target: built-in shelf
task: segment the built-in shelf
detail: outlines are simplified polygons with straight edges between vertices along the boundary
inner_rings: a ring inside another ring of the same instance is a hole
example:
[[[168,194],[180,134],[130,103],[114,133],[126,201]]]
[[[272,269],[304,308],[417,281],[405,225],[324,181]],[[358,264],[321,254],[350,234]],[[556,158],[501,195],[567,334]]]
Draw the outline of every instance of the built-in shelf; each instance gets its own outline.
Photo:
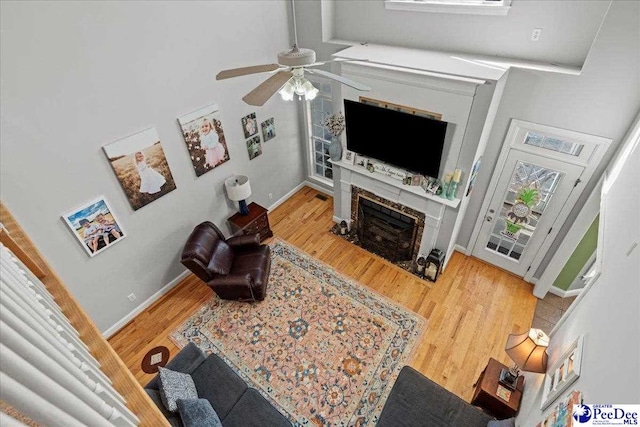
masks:
[[[400,181],[389,176],[376,172],[371,172],[362,166],[350,164],[341,160],[335,161],[330,161],[333,166],[345,169],[385,183],[406,192],[411,193],[422,198],[430,200],[455,209],[460,205],[460,199],[455,199],[451,200],[435,195],[426,192],[419,186],[405,185]]]

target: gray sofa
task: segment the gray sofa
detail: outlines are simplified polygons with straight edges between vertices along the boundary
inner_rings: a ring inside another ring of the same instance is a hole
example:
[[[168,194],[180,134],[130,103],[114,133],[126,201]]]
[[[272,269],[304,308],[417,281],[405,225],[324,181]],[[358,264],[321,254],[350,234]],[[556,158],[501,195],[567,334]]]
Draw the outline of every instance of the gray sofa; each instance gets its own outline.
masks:
[[[404,366],[392,388],[376,427],[486,427],[493,418],[432,381],[409,366]]]
[[[224,427],[263,427],[267,426],[280,427],[291,427],[291,423],[277,410],[256,390],[248,386],[221,358],[214,354],[205,357],[195,344],[190,343],[179,352],[165,367],[171,370],[189,374],[193,379],[198,393],[198,397],[207,399],[221,420]],[[157,376],[145,386],[145,391],[163,413],[172,426],[183,427],[182,422],[178,413],[169,413],[161,401],[159,389],[159,378]]]

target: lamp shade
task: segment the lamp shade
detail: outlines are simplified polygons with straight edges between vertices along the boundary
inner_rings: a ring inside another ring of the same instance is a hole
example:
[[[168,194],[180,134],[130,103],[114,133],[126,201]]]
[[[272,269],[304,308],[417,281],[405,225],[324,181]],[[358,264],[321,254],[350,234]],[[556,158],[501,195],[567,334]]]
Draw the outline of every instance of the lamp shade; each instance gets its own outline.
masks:
[[[227,192],[228,198],[233,201],[239,201],[247,199],[251,194],[251,189],[249,180],[247,176],[240,175],[236,175],[229,178],[225,180],[225,185]]]
[[[505,349],[506,352],[519,368],[525,371],[541,373],[546,372],[547,362],[548,357],[546,351],[549,344],[549,338],[541,329],[531,329],[527,332],[522,334],[511,334],[508,338]]]

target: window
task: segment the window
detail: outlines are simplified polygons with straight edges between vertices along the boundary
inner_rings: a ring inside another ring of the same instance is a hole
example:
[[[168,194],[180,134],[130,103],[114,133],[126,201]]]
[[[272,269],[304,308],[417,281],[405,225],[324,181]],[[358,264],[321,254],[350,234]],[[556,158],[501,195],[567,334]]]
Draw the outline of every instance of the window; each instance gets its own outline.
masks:
[[[444,13],[467,14],[494,15],[506,15],[510,9],[511,0],[384,0],[386,9],[393,10],[399,10],[421,12]]]
[[[326,117],[333,114],[333,108],[331,84],[328,80],[314,78],[311,83],[320,91],[315,99],[309,102],[305,110],[306,116],[306,120],[309,126],[310,148],[311,157],[310,162],[310,171],[309,175],[326,183],[333,186],[333,176],[332,165],[329,161],[329,146],[332,136],[325,127],[323,123]]]

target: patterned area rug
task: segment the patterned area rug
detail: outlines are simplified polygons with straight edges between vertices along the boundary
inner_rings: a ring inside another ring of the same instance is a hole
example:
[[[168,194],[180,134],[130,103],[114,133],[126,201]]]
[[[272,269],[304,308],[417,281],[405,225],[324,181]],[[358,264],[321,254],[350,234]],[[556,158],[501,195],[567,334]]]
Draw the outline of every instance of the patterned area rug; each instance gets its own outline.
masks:
[[[425,319],[361,285],[335,272],[331,268],[290,245],[276,239],[272,246],[271,274],[265,301],[254,304],[226,301],[215,297],[202,307],[169,337],[181,348],[191,341],[205,351],[217,353],[251,386],[257,389],[295,425],[346,426],[375,425],[390,390],[401,368],[408,363],[426,323]]]

